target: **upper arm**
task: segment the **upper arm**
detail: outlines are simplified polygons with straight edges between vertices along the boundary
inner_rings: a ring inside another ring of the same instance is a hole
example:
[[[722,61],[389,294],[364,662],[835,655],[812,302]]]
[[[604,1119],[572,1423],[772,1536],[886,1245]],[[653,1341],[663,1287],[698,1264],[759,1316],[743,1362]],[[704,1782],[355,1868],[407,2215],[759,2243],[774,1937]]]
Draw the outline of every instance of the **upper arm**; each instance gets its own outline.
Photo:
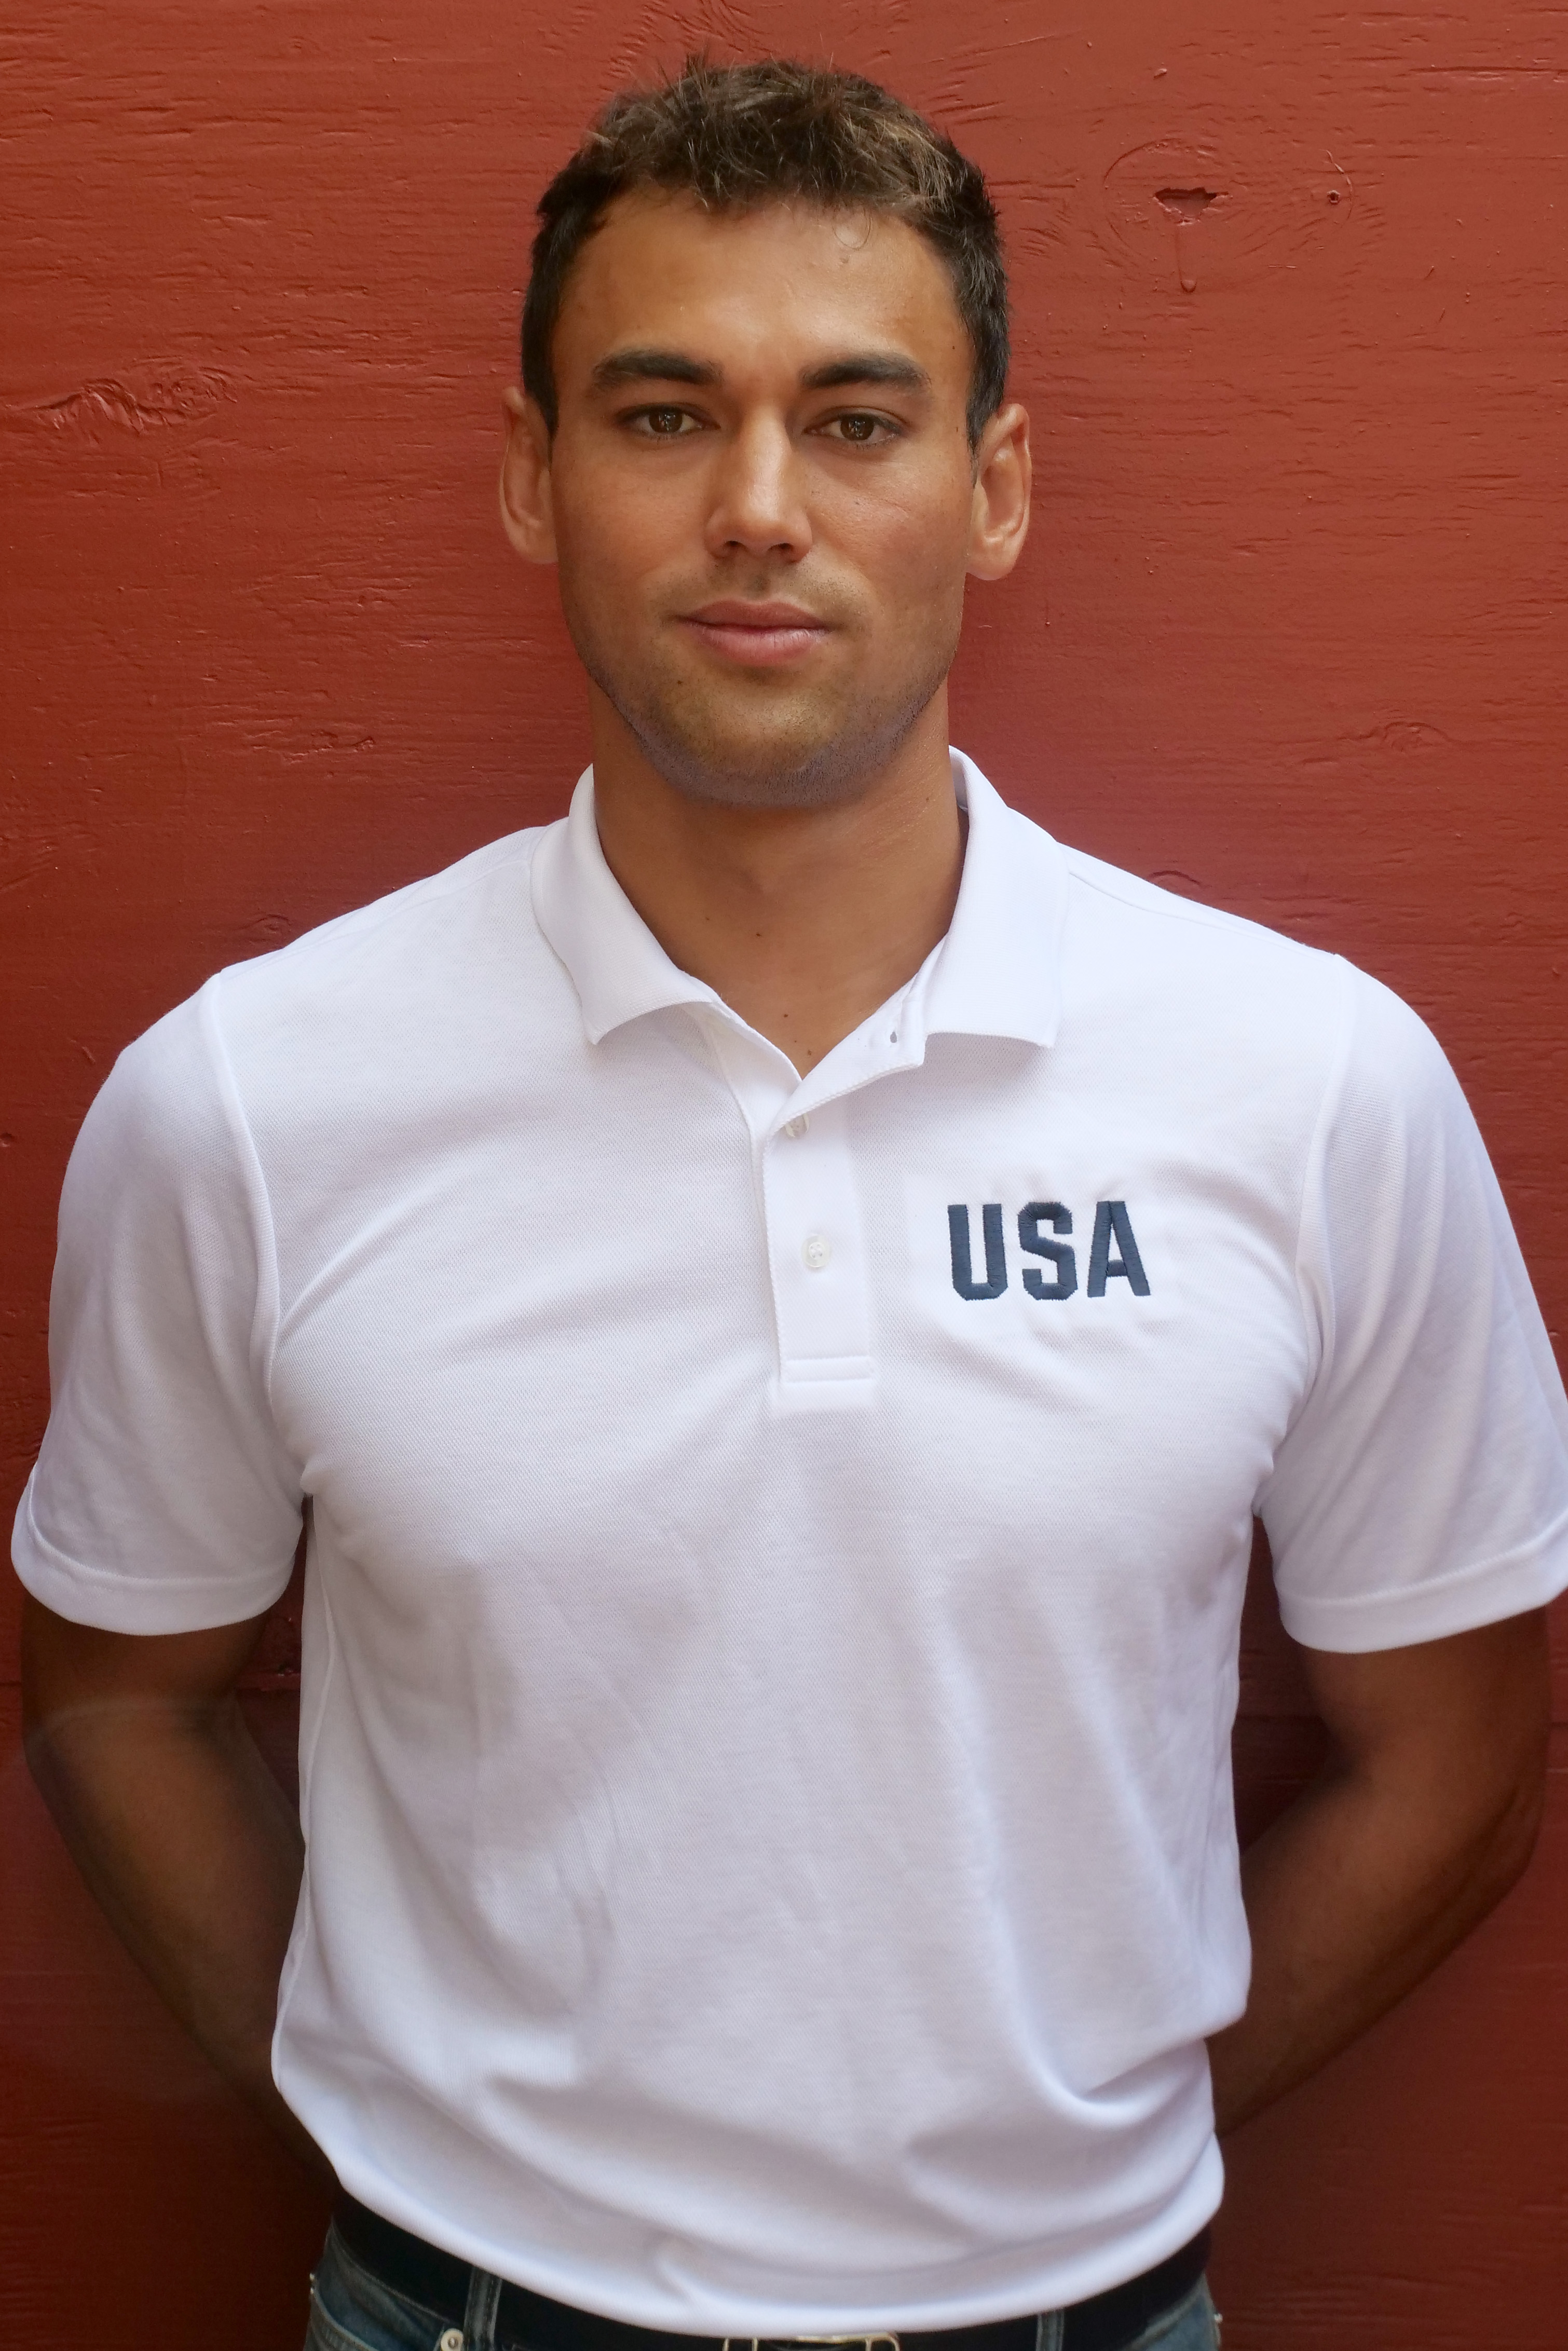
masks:
[[[29,1593],[25,1598],[22,1637],[23,1722],[29,1740],[66,1731],[72,1718],[131,1707],[200,1715],[230,1694],[256,1646],[265,1618],[261,1616],[193,1632],[161,1635],[127,1635],[74,1622],[60,1615]]]
[[[1333,1767],[1396,1788],[1415,1826],[1418,1818],[1471,1826],[1477,1834],[1514,1821],[1528,1844],[1533,1834],[1543,1787],[1551,1694],[1545,1614],[1537,1608],[1440,1639],[1364,1653],[1300,1650],[1312,1697],[1333,1742]]]

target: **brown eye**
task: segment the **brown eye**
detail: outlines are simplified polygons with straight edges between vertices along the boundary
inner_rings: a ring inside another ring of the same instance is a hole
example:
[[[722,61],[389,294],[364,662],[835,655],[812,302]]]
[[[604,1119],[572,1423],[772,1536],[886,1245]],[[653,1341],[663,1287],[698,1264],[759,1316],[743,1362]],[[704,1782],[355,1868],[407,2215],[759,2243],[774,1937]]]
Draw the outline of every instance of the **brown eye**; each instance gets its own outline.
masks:
[[[675,437],[681,434],[685,422],[685,412],[674,408],[651,409],[645,413],[645,420],[650,432],[662,437]]]
[[[846,440],[860,444],[870,443],[877,430],[877,419],[864,415],[851,415],[840,420],[842,437]]]

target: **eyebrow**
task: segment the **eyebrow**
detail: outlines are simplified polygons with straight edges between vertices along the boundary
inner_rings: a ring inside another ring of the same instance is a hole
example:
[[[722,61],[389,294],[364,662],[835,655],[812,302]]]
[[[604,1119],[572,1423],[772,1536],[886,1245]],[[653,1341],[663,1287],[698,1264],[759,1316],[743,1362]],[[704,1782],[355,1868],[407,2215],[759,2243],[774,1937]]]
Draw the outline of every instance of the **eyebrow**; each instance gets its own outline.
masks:
[[[701,386],[713,386],[721,381],[721,371],[712,363],[703,362],[677,351],[653,348],[635,347],[607,355],[593,366],[591,381],[594,389],[608,389],[642,381],[674,381]]]
[[[634,347],[607,355],[593,366],[591,381],[594,390],[609,390],[641,381],[665,381],[713,388],[723,381],[723,371],[717,366],[673,350]],[[914,393],[930,390],[930,377],[914,360],[897,353],[869,351],[849,354],[802,373],[800,386],[806,391],[825,391],[863,384],[880,385]]]
[[[922,392],[930,390],[930,379],[926,371],[912,360],[900,354],[875,351],[852,354],[801,374],[801,388],[808,391],[831,390],[862,383],[879,385],[912,392]]]

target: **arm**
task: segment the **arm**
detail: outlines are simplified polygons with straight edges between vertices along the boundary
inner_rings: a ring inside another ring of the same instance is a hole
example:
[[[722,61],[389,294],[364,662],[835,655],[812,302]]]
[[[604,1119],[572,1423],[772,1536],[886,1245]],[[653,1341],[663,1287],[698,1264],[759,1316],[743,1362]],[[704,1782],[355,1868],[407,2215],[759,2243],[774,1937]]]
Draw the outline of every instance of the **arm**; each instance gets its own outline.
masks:
[[[1301,1649],[1311,1690],[1333,1744],[1324,1770],[1243,1857],[1243,1888],[1253,1942],[1253,1980],[1246,2015],[1210,2042],[1218,2128],[1233,2128],[1321,2066],[1418,1983],[1500,1900],[1523,1871],[1532,1850],[1543,1804],[1550,1693],[1544,1615],[1537,1610],[1483,1628],[1413,1646],[1355,1656]]]
[[[269,2054],[279,1976],[298,1896],[304,1854],[298,1821],[248,1734],[234,1687],[256,1642],[263,1619],[173,1636],[129,1636],[71,1623],[28,1596],[23,1629],[24,1729],[29,1761],[39,1788],[92,1892],[164,2000],[218,2067],[306,2162],[323,2172],[325,2161],[274,2086]]]

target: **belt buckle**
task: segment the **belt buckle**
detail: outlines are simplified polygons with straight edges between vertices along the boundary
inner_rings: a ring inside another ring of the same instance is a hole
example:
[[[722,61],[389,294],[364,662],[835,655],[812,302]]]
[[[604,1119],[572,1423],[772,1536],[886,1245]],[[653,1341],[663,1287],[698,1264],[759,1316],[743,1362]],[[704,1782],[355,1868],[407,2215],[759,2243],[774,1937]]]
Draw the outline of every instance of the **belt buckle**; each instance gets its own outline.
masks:
[[[782,2337],[723,2338],[723,2351],[795,2351],[798,2346],[800,2351],[848,2351],[848,2346],[857,2346],[857,2351],[902,2351],[900,2336],[894,2332],[880,2329],[861,2333]]]

